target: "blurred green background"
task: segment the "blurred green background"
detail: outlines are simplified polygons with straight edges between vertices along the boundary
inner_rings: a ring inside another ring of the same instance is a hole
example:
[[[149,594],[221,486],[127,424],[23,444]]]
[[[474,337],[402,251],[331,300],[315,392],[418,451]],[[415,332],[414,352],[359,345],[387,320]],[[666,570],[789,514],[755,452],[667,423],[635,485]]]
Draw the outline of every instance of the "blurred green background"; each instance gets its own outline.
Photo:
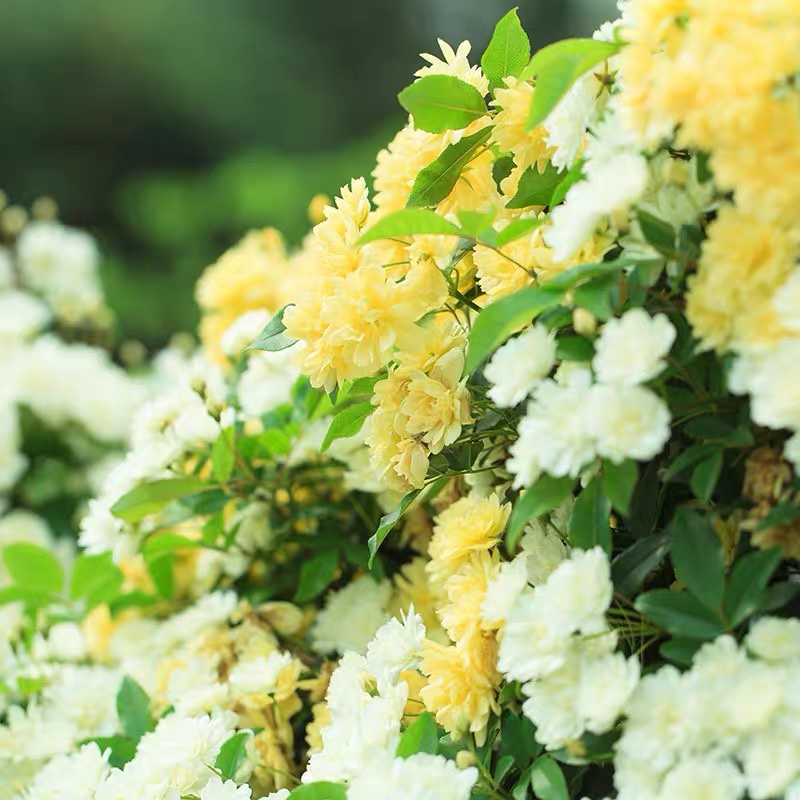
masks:
[[[405,119],[394,98],[421,64],[418,52],[438,52],[437,35],[453,44],[470,38],[476,63],[498,18],[515,4],[505,0],[132,0],[0,0],[0,186],[15,203],[27,204],[44,193],[56,198],[65,222],[85,227],[99,237],[106,257],[103,278],[121,337],[136,337],[156,347],[174,331],[193,329],[196,319],[192,285],[204,267],[252,226],[276,225],[296,244],[308,229],[306,206],[316,192],[332,194],[351,177],[370,173],[376,153]],[[585,35],[615,14],[614,0],[526,0],[518,11],[535,48],[564,36]]]

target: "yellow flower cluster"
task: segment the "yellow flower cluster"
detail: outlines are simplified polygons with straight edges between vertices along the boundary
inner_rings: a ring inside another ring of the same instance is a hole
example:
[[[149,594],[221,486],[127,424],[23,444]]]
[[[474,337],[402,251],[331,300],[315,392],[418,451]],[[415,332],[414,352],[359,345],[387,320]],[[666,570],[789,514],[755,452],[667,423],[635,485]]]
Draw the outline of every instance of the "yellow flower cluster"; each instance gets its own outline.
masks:
[[[296,269],[290,268],[282,236],[276,229],[268,228],[260,231],[253,231],[234,247],[229,250],[213,265],[207,268],[197,283],[196,298],[203,314],[200,326],[200,335],[206,352],[221,364],[226,362],[220,343],[222,335],[235,320],[247,311],[265,309],[274,314],[294,293],[295,282],[298,278]]]
[[[707,152],[717,186],[733,193],[736,207],[723,208],[717,222],[710,228],[695,280],[690,285],[688,317],[706,347],[748,346],[777,333],[769,324],[769,303],[798,256],[797,234],[792,229],[800,201],[800,91],[796,77],[800,74],[800,16],[794,0],[774,0],[730,2],[726,0],[639,0],[627,9],[623,34],[628,43],[618,57],[623,89],[618,98],[623,117],[651,146],[675,133],[678,145]]]
[[[427,639],[420,669],[429,679],[420,692],[421,699],[447,731],[459,737],[469,729],[479,743],[485,738],[489,715],[498,711],[496,692],[499,681],[496,634],[481,619],[481,607],[489,584],[498,574],[500,562],[495,547],[509,517],[510,505],[501,505],[495,494],[485,498],[471,496],[458,499],[437,517],[429,550],[431,558],[427,568],[435,584],[444,586],[446,599],[439,609],[439,617],[452,643],[444,644]]]

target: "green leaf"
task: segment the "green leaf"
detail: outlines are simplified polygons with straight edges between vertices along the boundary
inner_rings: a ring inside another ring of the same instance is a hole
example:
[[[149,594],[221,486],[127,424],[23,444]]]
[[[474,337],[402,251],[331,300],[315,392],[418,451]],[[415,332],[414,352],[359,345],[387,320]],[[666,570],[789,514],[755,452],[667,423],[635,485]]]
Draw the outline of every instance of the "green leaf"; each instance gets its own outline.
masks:
[[[529,719],[523,715],[515,715],[510,710],[503,713],[501,724],[502,735],[500,741],[503,752],[512,756],[517,766],[523,769],[536,756],[540,753],[543,748],[535,739],[535,728]]]
[[[162,598],[171,598],[174,592],[174,574],[173,570],[174,560],[174,555],[172,551],[168,551],[153,555],[144,554],[145,562],[149,573],[152,579],[157,592]]]
[[[709,455],[713,453],[718,449],[716,445],[703,443],[691,445],[678,455],[672,463],[667,467],[662,476],[662,481],[667,482],[678,476],[682,472]]]
[[[470,333],[465,370],[465,374],[470,374],[499,346],[522,326],[531,321],[540,313],[559,304],[562,298],[562,293],[549,291],[539,287],[528,287],[495,301],[482,310],[476,318]]]
[[[134,591],[122,594],[111,599],[109,603],[109,609],[113,617],[125,610],[132,608],[139,608],[151,606],[157,602],[157,598],[153,595],[139,591]]]
[[[565,291],[580,283],[599,277],[612,275],[636,263],[633,259],[621,258],[611,261],[576,265],[550,278],[544,285],[549,291],[560,290]]]
[[[116,700],[116,707],[122,729],[126,736],[136,742],[146,733],[154,730],[154,724],[151,712],[151,705],[150,698],[138,683],[131,677],[125,676],[118,692]]]
[[[580,336],[568,336],[557,338],[557,351],[556,356],[558,360],[565,361],[572,361],[587,362],[592,360],[595,352],[593,342]]]
[[[158,480],[141,484],[119,498],[112,507],[111,511],[115,516],[128,522],[135,523],[147,516],[159,511],[172,501],[203,491],[209,486],[197,476],[186,476]]]
[[[113,563],[111,553],[104,553],[97,555],[90,555],[84,552],[74,561],[70,585],[70,595],[71,599],[86,598],[87,608],[91,608],[100,603],[105,602],[116,596],[122,585],[124,578],[122,571]]]
[[[426,207],[435,206],[447,198],[455,186],[463,169],[475,156],[476,152],[489,137],[492,126],[487,126],[474,134],[464,137],[454,144],[448,145],[434,161],[419,172],[415,180],[406,207]]]
[[[649,244],[669,258],[676,258],[678,254],[676,250],[676,233],[672,225],[648,212],[640,210],[636,214],[642,233]]]
[[[59,593],[63,586],[64,578],[61,565],[56,557],[46,549],[30,543],[20,542],[8,545],[2,549],[2,557],[9,574],[15,583],[23,590],[36,593]]]
[[[249,730],[244,730],[236,733],[232,736],[222,745],[215,761],[215,767],[221,774],[223,780],[229,780],[233,778],[246,756],[246,750],[248,742],[252,737],[252,732]]]
[[[462,129],[486,113],[486,105],[479,91],[471,85],[457,78],[447,75],[428,75],[417,80],[399,93],[398,99],[402,107],[413,116],[415,128],[434,133]]]
[[[323,781],[299,785],[289,795],[288,800],[346,800],[346,785]]]
[[[359,240],[359,245],[384,238],[393,238],[421,234],[436,234],[460,236],[462,231],[456,226],[431,210],[416,208],[408,208],[391,213],[381,219],[365,232]]]
[[[779,610],[794,599],[800,591],[800,583],[789,581],[785,581],[769,585],[764,592],[760,605],[760,610],[764,612],[770,612]]]
[[[206,520],[201,529],[201,536],[203,544],[209,547],[214,547],[224,532],[224,518],[222,513],[218,512]]]
[[[531,206],[547,206],[550,202],[555,188],[564,178],[554,166],[549,163],[541,174],[535,166],[527,168],[520,178],[518,189],[514,197],[508,202],[507,207],[513,209],[519,209]]]
[[[520,535],[529,520],[541,516],[555,508],[571,494],[576,480],[568,476],[559,478],[544,474],[515,502],[509,521],[505,539],[506,550],[510,555],[515,553]]]
[[[618,278],[614,275],[599,277],[576,287],[573,292],[573,302],[576,307],[585,308],[599,319],[606,320],[613,316],[612,295],[612,290],[618,286]]]
[[[770,579],[780,563],[782,555],[781,547],[774,547],[769,549],[755,551],[737,560],[731,571],[725,593],[725,613],[730,625],[735,627],[760,608],[765,595],[765,590]]]
[[[397,508],[391,512],[381,517],[377,530],[369,539],[368,544],[370,555],[368,564],[371,569],[376,553],[388,534],[401,518],[419,494],[421,490],[415,489],[405,495],[401,500]]]
[[[287,304],[279,310],[265,327],[254,342],[245,349],[250,350],[258,350],[272,352],[283,350],[293,345],[298,340],[289,338],[283,335],[287,327],[283,324],[283,315],[285,311],[291,304]]]
[[[417,718],[403,733],[396,749],[396,757],[404,759],[418,753],[436,754],[438,745],[439,735],[434,718],[429,712],[422,712]]]
[[[492,176],[498,190],[501,191],[501,183],[510,175],[514,168],[514,159],[510,156],[506,155],[498,158],[494,163],[492,169]]]
[[[474,239],[480,237],[483,233],[482,241],[487,235],[493,244],[497,233],[490,227],[496,216],[496,211],[481,212],[466,210],[457,212],[457,217],[460,223],[462,236]]]
[[[611,509],[611,503],[602,490],[599,480],[594,479],[577,497],[569,522],[569,538],[571,546],[587,550],[599,545],[610,557],[611,551],[611,531],[609,523],[609,517]]]
[[[311,558],[302,563],[298,585],[293,600],[297,603],[304,603],[320,594],[332,581],[338,568],[338,552],[334,549],[327,549],[319,552]]]
[[[666,555],[669,549],[669,533],[664,531],[658,534],[641,538],[617,556],[613,561],[611,567],[612,580],[616,590],[625,596],[630,597],[638,591],[644,582],[648,574],[658,566]]]
[[[702,643],[696,640],[677,638],[673,638],[661,644],[659,650],[659,654],[664,658],[683,667],[691,667],[694,656]]]
[[[584,178],[583,170],[584,160],[580,158],[567,172],[555,188],[548,204],[551,208],[559,204],[564,200],[569,189],[580,180]]]
[[[716,612],[721,608],[724,589],[724,567],[721,543],[708,520],[702,516],[683,507],[679,507],[669,527],[670,537],[671,558],[677,577],[698,600],[710,610]]]
[[[333,418],[321,446],[321,452],[325,452],[335,440],[352,437],[359,433],[367,417],[374,411],[374,406],[369,402],[363,402],[345,408],[338,412]]]
[[[79,743],[81,745],[93,742],[97,744],[101,752],[110,751],[108,761],[111,766],[121,770],[129,761],[132,761],[136,754],[137,742],[130,738],[119,736],[112,737],[99,737],[83,740]]]
[[[0,605],[4,605],[10,603],[20,602],[31,608],[47,606],[57,600],[57,595],[51,592],[26,588],[15,584],[0,589]]]
[[[560,766],[549,756],[541,756],[533,765],[530,776],[530,782],[535,796],[541,800],[569,800],[569,794],[565,778]]]
[[[232,473],[235,461],[235,447],[234,440],[235,430],[231,427],[222,430],[212,446],[211,457],[212,474],[215,480],[223,484],[228,481]]]
[[[677,592],[666,589],[658,589],[638,596],[634,607],[658,626],[675,636],[703,640],[713,639],[722,634],[724,630],[718,616],[707,609],[694,597],[687,592]]]
[[[146,560],[152,560],[166,553],[170,553],[180,549],[194,549],[202,546],[200,541],[188,538],[182,535],[167,531],[155,533],[144,542],[142,552]]]
[[[526,123],[529,130],[543,122],[578,78],[597,64],[613,55],[620,48],[617,44],[589,39],[567,39],[555,43],[540,50],[535,54],[520,76],[524,79],[535,77],[534,99]]]
[[[692,490],[696,497],[704,502],[709,502],[715,488],[721,472],[723,464],[723,454],[722,450],[718,449],[708,457],[699,462],[695,467],[693,471],[689,482]]]
[[[529,217],[515,220],[497,233],[496,239],[494,245],[499,248],[528,234],[546,222],[546,218]]]
[[[631,501],[638,477],[638,467],[635,461],[627,460],[619,464],[604,460],[602,467],[603,490],[613,505],[624,517],[629,513]]]
[[[796,519],[800,517],[800,507],[790,503],[785,503],[774,506],[764,519],[760,521],[756,527],[757,531],[764,530],[774,526],[790,524]]]
[[[487,78],[492,91],[503,85],[503,78],[510,76],[518,76],[529,62],[531,53],[529,40],[519,21],[516,7],[501,18],[495,27],[493,35],[481,59],[481,67],[484,74]]]

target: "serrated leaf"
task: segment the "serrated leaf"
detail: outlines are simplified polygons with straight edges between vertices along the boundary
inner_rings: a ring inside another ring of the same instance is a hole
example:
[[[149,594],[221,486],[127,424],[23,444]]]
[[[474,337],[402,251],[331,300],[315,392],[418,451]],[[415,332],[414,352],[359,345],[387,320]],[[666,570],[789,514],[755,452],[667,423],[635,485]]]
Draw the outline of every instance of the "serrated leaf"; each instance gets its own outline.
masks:
[[[447,198],[455,186],[464,167],[475,157],[475,153],[488,138],[491,132],[491,126],[487,126],[476,133],[465,137],[453,144],[447,146],[435,160],[419,172],[415,180],[406,207],[426,207],[435,206]]]
[[[417,80],[399,93],[398,99],[402,107],[413,116],[415,128],[434,133],[462,129],[486,113],[486,105],[479,91],[469,83],[449,75],[428,75]]]
[[[495,301],[481,311],[476,318],[470,333],[465,369],[465,374],[469,374],[483,362],[490,354],[523,325],[531,321],[540,313],[559,304],[562,298],[562,293],[549,291],[540,287],[528,287]]]
[[[125,675],[116,698],[116,708],[122,729],[126,736],[136,742],[146,733],[154,730],[154,724],[151,712],[151,704],[150,699],[142,687],[131,677]]]
[[[603,491],[599,480],[595,479],[579,493],[573,508],[568,527],[570,544],[574,547],[587,550],[599,545],[609,556],[611,553],[611,531],[609,523],[609,517],[611,509],[611,503]]]
[[[669,527],[671,558],[677,577],[698,600],[710,610],[716,613],[721,607],[724,589],[724,567],[721,542],[707,519],[683,507],[679,507]]]
[[[434,717],[428,712],[422,712],[416,719],[403,733],[397,746],[395,757],[404,759],[419,753],[435,754],[438,748],[439,734]]]
[[[546,222],[546,218],[529,217],[529,218],[515,220],[498,232],[495,240],[494,245],[499,248],[528,234]]]
[[[781,547],[774,547],[767,550],[758,550],[737,560],[730,573],[725,593],[725,614],[730,625],[735,627],[760,608],[770,579],[780,563],[782,555]]]
[[[370,402],[363,402],[345,408],[338,412],[333,418],[321,446],[321,452],[325,452],[333,442],[339,439],[352,437],[358,434],[367,418],[375,408]]]
[[[170,502],[202,491],[208,487],[204,480],[194,476],[187,476],[175,478],[163,479],[141,484],[125,494],[116,501],[111,509],[112,514],[128,522],[134,523],[153,513],[160,511]]]
[[[665,557],[669,549],[669,533],[665,531],[660,533],[640,539],[617,556],[613,561],[611,567],[611,574],[615,589],[623,595],[629,597],[633,596],[641,587],[649,573],[657,567]]]
[[[420,489],[415,489],[404,496],[401,500],[397,508],[381,517],[377,530],[369,539],[368,544],[370,555],[368,564],[371,569],[376,554],[386,537],[420,493]]]
[[[338,552],[334,549],[327,549],[319,552],[310,559],[303,561],[300,572],[299,582],[293,598],[295,603],[303,603],[312,599],[322,592],[331,583],[335,576],[338,568]]]
[[[530,43],[527,35],[520,24],[516,7],[501,18],[495,27],[492,37],[481,59],[481,67],[484,75],[488,78],[491,91],[503,85],[503,78],[510,76],[516,77],[520,74],[530,60]]]
[[[549,163],[541,173],[535,166],[527,168],[521,175],[517,191],[513,198],[508,202],[507,207],[513,209],[519,209],[534,206],[544,206],[549,205],[554,191],[563,178],[557,169]]]
[[[288,795],[288,800],[346,800],[347,791],[345,785],[324,781],[299,785]]]
[[[571,493],[575,484],[575,480],[569,476],[557,478],[544,474],[515,502],[509,521],[505,539],[506,550],[510,555],[515,553],[520,535],[528,521],[538,517],[550,511],[562,503]]]
[[[122,585],[124,578],[122,571],[113,563],[111,553],[104,553],[96,555],[82,553],[73,564],[70,586],[70,597],[74,599],[85,598],[87,607],[91,608],[100,603],[108,601],[117,594]]]
[[[629,513],[631,501],[638,477],[638,466],[634,460],[626,460],[619,464],[604,460],[602,467],[603,490],[613,505],[624,517]]]
[[[227,482],[232,473],[235,462],[235,449],[234,439],[235,433],[233,427],[222,430],[213,444],[211,452],[211,458],[212,474],[215,480],[221,483]]]
[[[25,542],[19,542],[5,546],[2,550],[2,559],[11,578],[24,591],[36,593],[59,593],[63,586],[64,579],[62,566],[56,557],[46,549],[34,544]]]
[[[694,597],[687,592],[677,592],[666,589],[658,589],[639,596],[635,602],[635,607],[659,627],[676,636],[701,640],[707,640],[715,638],[723,633],[724,629],[718,616],[706,608]]]
[[[272,352],[283,350],[295,344],[297,340],[289,338],[284,335],[286,328],[283,322],[283,315],[285,311],[291,304],[287,304],[280,309],[267,324],[258,337],[253,343],[246,348],[248,350],[258,350]]]
[[[689,483],[692,490],[696,497],[704,502],[709,502],[715,488],[721,472],[723,464],[723,454],[721,450],[717,449],[714,453],[700,461],[695,467],[692,473]]]
[[[221,774],[223,780],[228,780],[233,779],[236,773],[246,756],[248,742],[252,737],[252,733],[248,730],[243,730],[236,733],[232,736],[222,745],[215,761],[215,767]]]
[[[365,232],[359,240],[359,245],[385,238],[392,238],[423,234],[436,234],[460,236],[461,232],[457,226],[430,210],[418,208],[408,208],[391,213],[381,219]]]
[[[565,39],[539,50],[521,73],[521,79],[535,78],[535,88],[533,100],[526,123],[528,130],[542,123],[579,77],[593,67],[616,53],[619,48],[618,44],[589,39]]]
[[[535,796],[541,800],[570,800],[565,777],[561,768],[550,756],[541,756],[533,765],[530,775],[530,782]]]

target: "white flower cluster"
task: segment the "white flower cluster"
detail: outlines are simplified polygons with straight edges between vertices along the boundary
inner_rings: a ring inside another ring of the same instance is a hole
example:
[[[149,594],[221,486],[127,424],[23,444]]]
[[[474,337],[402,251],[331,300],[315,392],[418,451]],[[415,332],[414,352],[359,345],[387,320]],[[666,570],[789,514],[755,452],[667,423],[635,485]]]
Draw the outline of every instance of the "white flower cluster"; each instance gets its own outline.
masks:
[[[497,665],[508,679],[524,681],[522,689],[527,698],[522,709],[537,727],[536,738],[550,749],[561,747],[588,731],[597,734],[606,732],[615,724],[639,679],[639,661],[615,652],[617,638],[604,619],[613,594],[608,558],[600,547],[587,551],[573,551],[569,558],[556,567],[544,583],[532,590],[524,580],[505,586],[508,597]]]
[[[519,438],[510,449],[512,457],[506,464],[518,487],[530,486],[543,471],[554,476],[576,476],[598,456],[618,464],[626,459],[648,460],[658,454],[669,437],[670,414],[666,403],[653,391],[641,385],[659,375],[665,367],[665,358],[675,338],[675,329],[664,315],[651,316],[641,309],[633,309],[606,323],[598,340],[592,365],[595,381],[589,367],[573,364],[562,364],[554,378],[537,379],[526,388],[534,396],[519,427]],[[517,346],[513,340],[502,347],[487,368],[487,376],[495,376],[496,383],[490,391],[512,399],[525,391],[504,362]],[[525,333],[538,349],[538,354],[519,358],[528,364],[538,361],[535,369],[525,365],[522,371],[543,377],[552,365],[548,339],[540,328]]]
[[[479,774],[474,767],[461,770],[451,761],[437,755],[417,754],[404,759],[394,757],[401,734],[401,723],[408,696],[408,684],[399,678],[402,671],[417,667],[426,629],[412,607],[402,620],[392,619],[381,627],[367,648],[366,657],[350,652],[346,653],[331,678],[327,699],[332,721],[322,729],[323,750],[312,755],[302,782],[329,781],[348,782],[347,800],[370,800],[377,796],[397,800],[413,797],[422,800],[467,800]]]
[[[800,663],[800,621],[765,617],[755,622],[742,647],[727,635],[703,646],[696,655],[691,670],[682,674],[668,665],[642,678],[629,702],[623,734],[615,749],[616,782],[620,800],[667,800],[671,798],[737,800],[745,796],[758,800],[777,797],[800,798],[800,741],[798,679]]]

